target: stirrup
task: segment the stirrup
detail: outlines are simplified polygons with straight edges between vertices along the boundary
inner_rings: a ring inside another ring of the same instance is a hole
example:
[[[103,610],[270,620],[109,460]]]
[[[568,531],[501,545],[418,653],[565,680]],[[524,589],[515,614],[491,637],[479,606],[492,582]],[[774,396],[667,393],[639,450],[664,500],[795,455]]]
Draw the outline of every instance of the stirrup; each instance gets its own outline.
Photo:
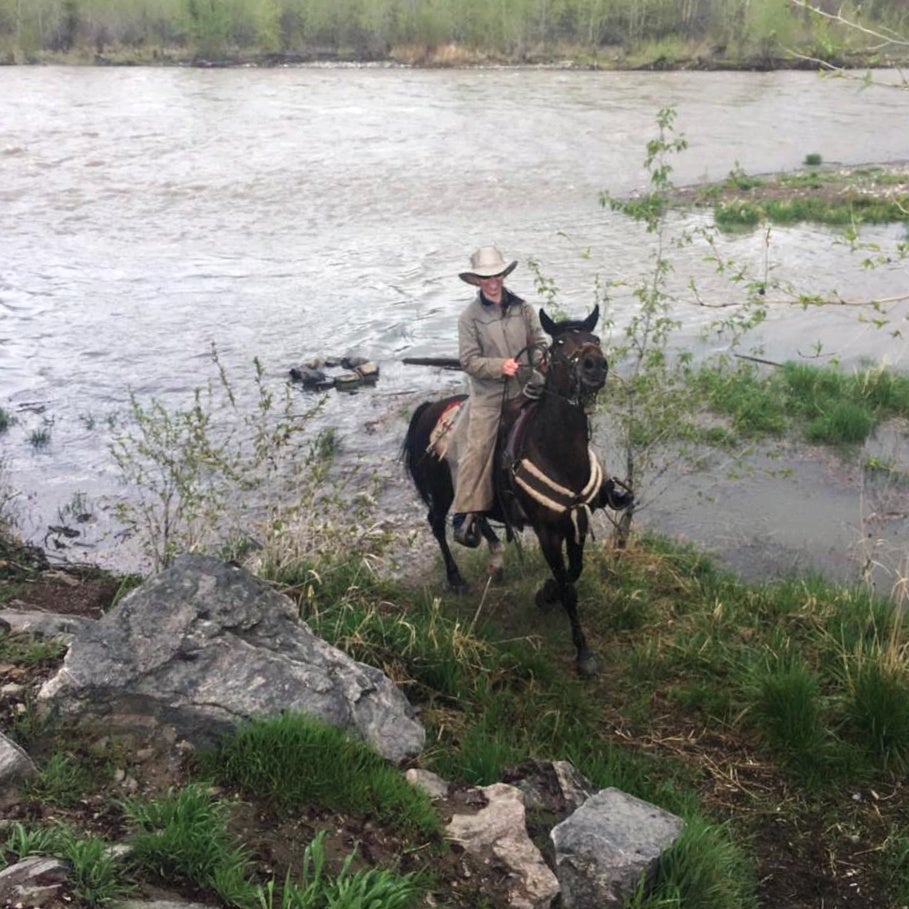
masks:
[[[615,478],[608,478],[603,485],[603,498],[606,504],[615,511],[620,511],[626,509],[634,503],[634,493],[623,483]],[[624,492],[617,488],[618,486],[623,486]]]
[[[456,515],[453,520],[454,529],[453,536],[455,541],[461,545],[470,548],[476,548],[480,542],[480,534],[479,521],[475,513],[468,513],[464,515]]]

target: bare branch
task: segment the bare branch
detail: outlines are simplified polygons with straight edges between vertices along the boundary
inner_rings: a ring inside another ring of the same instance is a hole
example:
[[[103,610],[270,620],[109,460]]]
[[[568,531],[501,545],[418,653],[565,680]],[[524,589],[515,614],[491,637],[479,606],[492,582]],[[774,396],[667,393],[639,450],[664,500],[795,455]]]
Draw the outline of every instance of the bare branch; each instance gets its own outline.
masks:
[[[835,14],[829,13],[813,5],[805,0],[788,0],[791,4],[801,9],[809,11],[814,14],[880,40],[886,45],[891,44],[904,47],[909,47],[909,39],[884,25],[880,31],[868,27],[857,21],[847,19],[839,12]]]

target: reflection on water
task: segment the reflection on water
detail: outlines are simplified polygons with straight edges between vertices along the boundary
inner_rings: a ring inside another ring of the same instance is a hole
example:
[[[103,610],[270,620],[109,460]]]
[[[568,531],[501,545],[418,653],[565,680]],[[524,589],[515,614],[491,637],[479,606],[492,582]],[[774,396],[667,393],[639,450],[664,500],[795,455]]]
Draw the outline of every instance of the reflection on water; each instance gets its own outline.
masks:
[[[0,342],[4,407],[19,419],[2,440],[24,530],[38,540],[80,494],[99,501],[121,493],[106,445],[110,429],[126,413],[129,390],[176,407],[211,377],[208,353],[213,342],[233,375],[245,374],[257,355],[274,383],[282,383],[289,367],[314,354],[363,354],[383,366],[379,388],[350,398],[330,396],[323,419],[337,428],[345,456],[392,465],[407,403],[459,379],[400,366],[401,355],[452,355],[456,318],[469,293],[456,277],[474,246],[494,241],[522,262],[511,283],[516,291],[533,298],[532,255],[558,287],[561,304],[572,314],[588,312],[600,287],[608,289],[607,313],[620,331],[634,303],[634,289],[650,268],[651,237],[598,204],[601,189],[620,194],[647,190],[644,153],[659,107],[672,106],[691,147],[673,163],[678,184],[720,178],[737,166],[750,173],[795,168],[811,151],[844,163],[909,159],[905,92],[868,91],[806,73],[584,73],[538,70],[434,71],[320,67],[274,70],[90,69],[7,67],[0,75]],[[720,251],[761,278],[793,283],[802,292],[864,300],[905,291],[904,273],[896,266],[869,272],[826,229],[796,228],[722,238]],[[820,346],[855,362],[866,356],[904,363],[901,340],[858,329],[851,310],[803,312],[775,307],[762,335],[767,356],[778,361]],[[709,248],[697,241],[671,253],[675,266],[669,286],[689,340],[742,292],[704,260]],[[690,533],[707,537],[715,511],[703,506]],[[49,430],[51,444],[37,449],[27,439],[37,427]],[[867,238],[891,244],[902,233],[881,228]],[[388,487],[406,510],[410,493],[393,480]],[[705,223],[698,215],[675,225],[679,229]],[[99,508],[99,538],[111,526]],[[809,537],[827,532],[820,525],[801,529]]]

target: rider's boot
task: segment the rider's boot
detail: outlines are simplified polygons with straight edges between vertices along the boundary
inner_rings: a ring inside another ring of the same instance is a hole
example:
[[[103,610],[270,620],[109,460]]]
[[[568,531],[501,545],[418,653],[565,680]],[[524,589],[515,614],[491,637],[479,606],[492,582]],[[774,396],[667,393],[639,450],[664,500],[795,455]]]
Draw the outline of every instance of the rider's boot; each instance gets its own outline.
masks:
[[[480,532],[478,515],[474,513],[456,513],[452,519],[452,523],[454,531],[453,535],[456,542],[469,548],[476,548],[480,542]]]

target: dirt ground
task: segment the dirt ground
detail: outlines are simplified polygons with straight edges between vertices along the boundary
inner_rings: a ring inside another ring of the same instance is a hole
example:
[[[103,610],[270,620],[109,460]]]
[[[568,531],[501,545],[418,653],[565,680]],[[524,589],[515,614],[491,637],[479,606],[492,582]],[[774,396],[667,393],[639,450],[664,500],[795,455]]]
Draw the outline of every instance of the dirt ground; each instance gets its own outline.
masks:
[[[857,790],[846,805],[832,805],[820,815],[801,813],[797,798],[775,768],[762,761],[754,744],[733,733],[727,737],[679,723],[678,713],[667,703],[644,737],[626,731],[620,716],[604,717],[618,740],[651,753],[671,754],[689,764],[698,783],[704,808],[712,817],[727,818],[750,839],[750,851],[756,858],[761,906],[786,909],[895,909],[879,877],[877,854],[895,818],[880,809],[903,800],[900,782],[892,792]],[[236,835],[248,846],[261,873],[282,876],[299,861],[305,846],[319,830],[328,830],[328,851],[338,862],[356,847],[362,863],[395,867],[404,872],[431,870],[438,884],[434,896],[438,903],[456,909],[509,906],[503,868],[475,863],[456,848],[408,852],[400,838],[364,818],[312,812],[291,818],[278,817],[238,797],[231,818]],[[11,821],[61,821],[116,841],[127,833],[121,803],[128,794],[149,797],[186,784],[191,778],[193,754],[161,739],[111,743],[102,737],[71,739],[80,755],[98,761],[98,781],[89,794],[67,805],[51,804],[34,795],[15,794],[0,803],[0,816]],[[0,552],[0,602],[7,608],[99,617],[110,604],[121,582],[91,569],[51,569],[38,551]],[[41,685],[60,666],[60,657],[27,668],[0,659],[0,692],[10,685],[21,687],[19,694],[0,694],[0,727],[9,729]],[[38,764],[62,744],[58,736],[39,736],[29,749]],[[150,888],[148,895],[201,899],[214,897],[171,885],[167,891]],[[446,819],[457,801],[469,798],[463,791],[438,807]],[[74,905],[70,894],[67,899],[47,906]]]

